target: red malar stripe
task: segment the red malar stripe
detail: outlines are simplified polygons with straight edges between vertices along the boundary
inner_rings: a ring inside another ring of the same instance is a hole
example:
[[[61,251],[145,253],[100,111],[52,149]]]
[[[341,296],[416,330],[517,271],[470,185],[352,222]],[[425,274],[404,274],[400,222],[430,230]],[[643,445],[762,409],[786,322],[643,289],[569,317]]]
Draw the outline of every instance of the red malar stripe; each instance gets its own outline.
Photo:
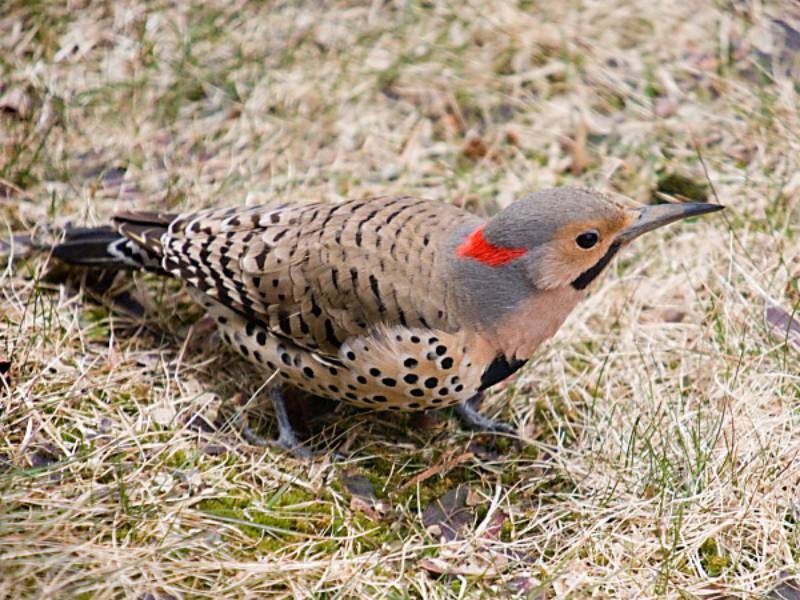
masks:
[[[456,251],[458,256],[466,258],[472,258],[484,264],[492,267],[496,267],[504,265],[524,255],[528,250],[524,248],[507,248],[496,246],[487,241],[483,234],[484,225],[481,225],[471,232],[464,241],[458,247]]]

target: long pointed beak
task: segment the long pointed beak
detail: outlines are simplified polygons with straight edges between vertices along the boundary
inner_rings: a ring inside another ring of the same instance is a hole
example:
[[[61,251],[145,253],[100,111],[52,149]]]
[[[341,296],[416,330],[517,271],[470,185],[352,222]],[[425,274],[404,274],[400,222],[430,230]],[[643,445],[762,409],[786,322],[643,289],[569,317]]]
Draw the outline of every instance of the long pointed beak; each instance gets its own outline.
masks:
[[[682,219],[722,210],[724,206],[716,204],[704,203],[675,203],[646,206],[638,210],[640,216],[636,222],[618,234],[614,240],[619,243],[627,243],[645,233]]]

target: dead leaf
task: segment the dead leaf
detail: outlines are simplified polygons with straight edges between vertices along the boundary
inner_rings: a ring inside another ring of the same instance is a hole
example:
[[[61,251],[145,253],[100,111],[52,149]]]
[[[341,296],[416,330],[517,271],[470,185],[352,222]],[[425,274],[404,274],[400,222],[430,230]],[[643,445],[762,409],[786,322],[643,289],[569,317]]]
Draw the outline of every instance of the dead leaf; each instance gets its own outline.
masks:
[[[587,167],[591,165],[592,159],[587,147],[588,137],[588,129],[586,123],[582,119],[578,122],[573,138],[562,137],[560,141],[563,148],[571,154],[570,170],[573,175],[580,175]]]
[[[150,415],[153,421],[157,424],[165,427],[171,424],[175,416],[175,409],[170,405],[163,405],[151,408]]]
[[[430,503],[423,512],[422,519],[424,527],[433,534],[445,541],[451,541],[460,538],[463,531],[473,520],[473,511],[466,504],[466,500],[469,493],[469,486],[460,485],[446,493],[440,498]]]
[[[800,322],[797,317],[790,314],[782,308],[773,306],[766,309],[766,319],[770,327],[771,333],[776,337],[789,343],[800,349]]]
[[[0,98],[0,109],[4,112],[15,114],[19,119],[28,120],[33,113],[35,104],[33,96],[23,87],[11,87]]]
[[[661,311],[661,315],[663,322],[674,323],[682,322],[687,314],[680,310],[672,308],[668,308]]]
[[[371,503],[365,499],[357,496],[352,496],[350,503],[350,511],[359,512],[363,514],[371,520],[376,522],[381,520],[382,516],[386,513],[386,508],[382,502]]]
[[[782,581],[766,595],[766,598],[770,600],[800,600],[800,582],[796,578],[792,578],[789,573],[784,571],[780,575]]]
[[[350,509],[354,511],[361,512],[373,521],[378,521],[388,512],[389,506],[387,503],[377,498],[374,492],[374,487],[367,477],[360,474],[356,471],[351,470],[343,473],[340,477],[340,479],[345,488],[353,495],[350,502]]]
[[[102,184],[104,188],[119,187],[122,185],[126,172],[125,167],[114,167],[105,171],[102,176]]]
[[[669,98],[665,97],[658,97],[655,102],[655,114],[661,118],[666,118],[674,115],[677,111],[677,104]]]
[[[492,516],[491,520],[484,531],[484,537],[491,539],[495,539],[499,537],[503,525],[508,519],[508,514],[501,510],[497,510]]]
[[[497,568],[490,565],[481,564],[473,562],[463,562],[459,564],[454,564],[439,558],[423,558],[418,563],[419,566],[429,572],[439,575],[455,575],[479,577],[492,577],[497,575]]]
[[[645,323],[680,323],[686,318],[686,312],[673,308],[666,308],[664,309],[648,309],[643,311],[640,318],[640,322]]]
[[[518,133],[514,130],[509,128],[505,134],[505,139],[508,144],[515,146],[520,146],[520,138]]]
[[[469,136],[462,150],[462,154],[469,159],[476,161],[486,156],[489,150],[488,147],[482,138],[478,135]]]
[[[468,451],[454,457],[447,458],[432,466],[417,475],[405,483],[400,487],[400,491],[416,485],[435,475],[452,470],[456,466],[474,457],[473,453]]]
[[[430,411],[412,413],[409,417],[409,426],[416,431],[428,431],[440,429],[443,427],[447,420],[440,412],[431,411]]]
[[[369,479],[355,471],[346,471],[339,477],[345,488],[353,495],[369,499],[377,499],[373,486]]]
[[[57,462],[60,460],[59,451],[53,444],[46,443],[36,449],[28,455],[28,459],[29,463],[32,468],[40,468],[48,466]]]
[[[539,580],[531,576],[523,576],[514,577],[509,584],[509,587],[518,595],[526,597],[536,588],[540,587],[541,583]],[[547,596],[542,592],[533,597],[531,600],[544,600]]]

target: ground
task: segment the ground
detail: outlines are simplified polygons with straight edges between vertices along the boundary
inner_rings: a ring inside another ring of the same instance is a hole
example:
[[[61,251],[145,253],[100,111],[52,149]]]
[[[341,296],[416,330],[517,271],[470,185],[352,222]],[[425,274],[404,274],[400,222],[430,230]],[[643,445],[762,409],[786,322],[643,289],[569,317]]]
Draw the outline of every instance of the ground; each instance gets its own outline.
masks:
[[[0,7],[0,395],[0,598],[379,597],[679,598],[800,597],[796,566],[800,555],[800,325],[793,315],[800,310],[800,11],[795,4],[752,0],[664,2],[636,0],[453,2],[114,2],[6,0]],[[404,419],[360,412],[337,414],[311,409],[312,431],[344,455],[304,461],[244,441],[229,415],[242,412],[267,436],[275,425],[258,392],[266,378],[223,349],[181,286],[149,276],[66,278],[46,249],[66,225],[102,225],[115,210],[183,209],[400,194],[425,196],[490,214],[527,191],[574,183],[619,193],[642,203],[685,198],[721,202],[728,210],[648,235],[620,256],[591,295],[512,383],[489,398],[483,410],[517,425],[528,445],[522,450],[461,431],[446,415]]]

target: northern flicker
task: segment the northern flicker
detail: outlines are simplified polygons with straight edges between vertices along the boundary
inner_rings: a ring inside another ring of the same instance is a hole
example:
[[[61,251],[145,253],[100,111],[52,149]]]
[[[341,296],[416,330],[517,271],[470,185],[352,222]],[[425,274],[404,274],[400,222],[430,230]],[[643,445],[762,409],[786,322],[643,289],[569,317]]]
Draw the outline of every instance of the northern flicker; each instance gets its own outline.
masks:
[[[518,370],[557,329],[618,252],[638,235],[683,218],[716,211],[723,207],[705,203],[669,204],[630,208],[602,194],[578,188],[559,188],[524,196],[487,221],[449,204],[410,197],[383,197],[338,203],[270,204],[249,208],[214,209],[184,214],[128,212],[113,217],[113,227],[73,231],[53,252],[59,259],[80,265],[147,270],[181,279],[218,324],[222,336],[240,355],[276,374],[279,382],[314,394],[361,407],[394,411],[416,411],[453,406],[467,426],[486,431],[513,432],[508,425],[490,420],[475,411],[474,402],[485,390]],[[289,448],[300,448],[287,416],[279,384],[270,393],[279,423],[279,444]]]

